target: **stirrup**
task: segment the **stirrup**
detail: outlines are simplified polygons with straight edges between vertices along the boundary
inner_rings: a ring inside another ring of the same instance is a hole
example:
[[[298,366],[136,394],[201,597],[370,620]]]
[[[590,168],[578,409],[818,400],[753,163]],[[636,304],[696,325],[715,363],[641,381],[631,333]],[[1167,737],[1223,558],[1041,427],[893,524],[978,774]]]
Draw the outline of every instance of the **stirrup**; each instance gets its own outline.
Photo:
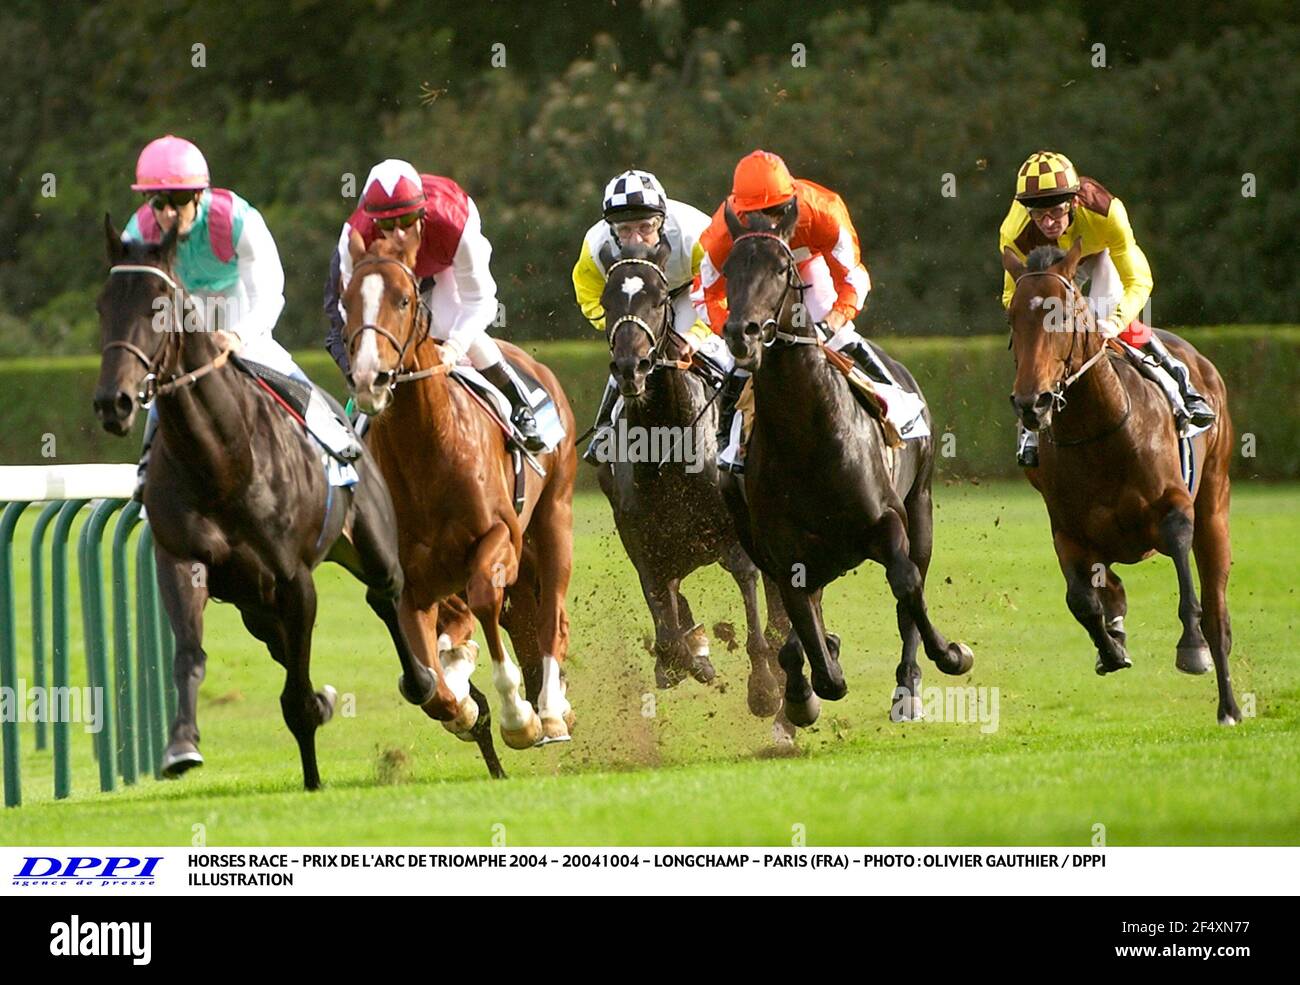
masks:
[[[520,405],[513,409],[511,415],[511,422],[518,432],[525,449],[532,452],[538,452],[545,451],[547,447],[539,432],[535,417],[530,408]]]

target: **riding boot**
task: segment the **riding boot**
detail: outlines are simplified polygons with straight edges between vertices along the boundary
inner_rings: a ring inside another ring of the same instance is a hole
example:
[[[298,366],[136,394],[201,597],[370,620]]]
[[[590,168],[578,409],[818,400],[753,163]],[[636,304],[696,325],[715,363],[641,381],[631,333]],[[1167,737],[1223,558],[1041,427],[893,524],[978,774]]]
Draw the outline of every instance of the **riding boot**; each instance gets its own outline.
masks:
[[[1153,331],[1149,340],[1142,348],[1143,352],[1153,357],[1161,368],[1177,383],[1182,405],[1180,419],[1180,431],[1183,417],[1193,426],[1198,428],[1211,426],[1216,419],[1216,413],[1191,382],[1190,374],[1187,366],[1171,354]]]
[[[864,342],[853,342],[841,348],[840,352],[852,358],[855,364],[873,381],[892,386],[897,385],[881,362],[872,348]]]
[[[524,447],[531,452],[538,452],[546,450],[546,445],[540,434],[531,406],[512,375],[507,370],[503,361],[478,371],[505,396],[511,405],[511,421],[522,437]]]
[[[1038,446],[1039,442],[1039,436],[1037,432],[1030,431],[1022,425],[1019,425],[1017,456],[1017,462],[1020,466],[1028,468],[1039,466]]]
[[[730,445],[733,426],[737,411],[737,403],[749,378],[749,373],[738,373],[733,370],[724,380],[719,397],[719,422],[717,436],[717,442],[719,458],[719,467],[724,471],[741,472],[738,463],[724,463],[721,457]]]
[[[582,456],[583,461],[598,466],[601,462],[601,446],[607,441],[613,426],[612,419],[613,411],[618,399],[618,390],[611,376],[607,381],[598,411],[592,436]]]
[[[312,387],[304,414],[307,430],[316,439],[336,458],[344,462],[353,462],[361,456],[362,449],[352,429],[337,417],[334,411],[320,391]]]
[[[137,472],[136,485],[132,497],[136,502],[143,503],[143,494],[146,477],[146,472],[152,445],[158,429],[158,416],[156,408],[150,407],[146,420]]]

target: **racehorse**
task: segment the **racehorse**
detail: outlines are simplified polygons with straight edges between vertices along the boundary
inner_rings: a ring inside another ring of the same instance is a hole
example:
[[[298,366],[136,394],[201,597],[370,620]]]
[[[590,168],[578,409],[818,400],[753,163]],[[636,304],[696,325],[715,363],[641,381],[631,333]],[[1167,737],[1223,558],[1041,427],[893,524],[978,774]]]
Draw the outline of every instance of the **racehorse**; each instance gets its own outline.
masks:
[[[175,226],[156,244],[124,244],[108,216],[104,225],[111,272],[98,300],[102,339],[101,369],[93,403],[104,428],[117,436],[129,433],[139,403],[154,399],[160,420],[142,497],[155,540],[159,590],[176,639],[174,679],[179,699],[161,766],[164,775],[175,777],[202,763],[195,702],[206,671],[202,617],[209,597],[235,603],[249,632],[264,643],[287,673],[280,701],[285,721],[298,744],[306,789],[320,787],[314,735],[332,715],[337,695],[331,686],[315,692],[308,672],[317,599],[311,572],[324,559],[340,564],[367,586],[366,602],[388,627],[402,667],[401,692],[420,705],[435,698],[435,679],[417,662],[398,621],[396,602],[402,591],[392,503],[381,475],[368,453],[353,464],[360,480],[351,488],[330,488],[319,448],[250,374],[237,370],[210,332],[192,330],[190,301],[176,282],[173,266],[177,237]]]
[[[1177,645],[1176,668],[1190,674],[1206,673],[1213,662],[1218,681],[1218,722],[1228,726],[1242,721],[1233,693],[1228,662],[1232,640],[1226,593],[1231,554],[1228,523],[1233,432],[1223,381],[1212,363],[1179,337],[1160,331],[1161,340],[1188,366],[1193,381],[1218,413],[1215,425],[1192,441],[1193,490],[1184,482],[1173,415],[1159,387],[1149,384],[1127,359],[1109,349],[1073,281],[1081,252],[1077,242],[1067,254],[1054,247],[1038,247],[1022,262],[1010,251],[1004,252],[1004,266],[1017,285],[1009,310],[1016,375],[1011,401],[1024,426],[1041,433],[1039,465],[1026,473],[1047,504],[1056,554],[1067,584],[1066,603],[1097,647],[1096,673],[1105,674],[1132,666],[1126,650],[1126,592],[1112,564],[1135,563],[1158,552],[1172,557],[1178,578],[1182,635]],[[1205,609],[1194,590],[1189,552],[1195,552]]]
[[[703,566],[718,562],[736,581],[744,602],[747,629],[746,648],[751,664],[747,693],[748,707],[755,716],[774,716],[780,709],[780,686],[773,670],[775,653],[768,639],[784,640],[790,629],[774,586],[767,582],[768,622],[766,634],[760,618],[757,590],[759,572],[740,543],[720,491],[716,455],[717,406],[710,389],[682,355],[680,338],[671,325],[673,306],[664,269],[671,245],[663,238],[655,248],[636,243],[622,248],[617,258],[607,245],[601,257],[607,276],[602,299],[611,357],[610,365],[625,406],[618,426],[627,434],[666,436],[663,442],[642,441],[641,447],[654,449],[650,456],[607,454],[598,471],[600,485],[611,506],[620,538],[635,568],[655,625],[656,680],[660,687],[674,686],[688,673],[706,684],[714,678],[706,631],[697,625],[686,597],[680,592],[680,580]]]
[[[516,512],[511,451],[503,437],[503,426],[451,375],[430,332],[432,315],[422,300],[414,268],[418,239],[403,248],[380,239],[367,252],[359,239],[352,240],[353,275],[343,297],[346,342],[351,356],[351,385],[360,409],[371,416],[366,440],[390,488],[396,509],[400,560],[406,578],[398,613],[419,659],[451,687],[460,704],[438,709],[448,729],[465,738],[480,709],[465,695],[475,651],[464,649],[473,627],[469,618],[439,627],[440,605],[461,592],[483,629],[493,662],[493,681],[502,699],[501,733],[508,746],[519,749],[569,738],[574,722],[562,668],[570,639],[565,599],[572,567],[572,497],[576,466],[574,420],[566,397],[552,372],[511,344],[499,343],[508,359],[540,382],[554,400],[565,436],[553,449],[536,456],[544,477],[526,468],[522,507]],[[519,695],[521,676],[502,639],[501,629],[506,628],[521,660],[527,701]]]
[[[777,223],[753,212],[744,226],[728,205],[725,219],[734,244],[722,270],[727,279],[728,316],[724,334],[738,365],[752,370],[753,418],[742,489],[734,480],[723,485],[744,545],[761,570],[776,582],[794,630],[778,655],[786,675],[785,712],[794,725],[809,726],[819,717],[820,699],[838,700],[848,691],[839,660],[840,640],[823,629],[822,594],[824,587],[868,558],[884,566],[895,599],[902,650],[890,714],[896,721],[919,718],[922,707],[916,652],[919,642],[942,673],[961,676],[971,670],[974,655],[966,644],[947,641],[930,622],[923,591],[932,551],[932,480],[934,449],[930,436],[909,440],[896,452],[887,446],[881,426],[856,399],[841,372],[832,365],[817,330],[803,315],[801,278],[789,242],[797,221],[797,207],[791,207]],[[903,386],[921,394],[907,369],[875,347],[879,357]],[[805,653],[811,666],[811,687],[803,671]]]

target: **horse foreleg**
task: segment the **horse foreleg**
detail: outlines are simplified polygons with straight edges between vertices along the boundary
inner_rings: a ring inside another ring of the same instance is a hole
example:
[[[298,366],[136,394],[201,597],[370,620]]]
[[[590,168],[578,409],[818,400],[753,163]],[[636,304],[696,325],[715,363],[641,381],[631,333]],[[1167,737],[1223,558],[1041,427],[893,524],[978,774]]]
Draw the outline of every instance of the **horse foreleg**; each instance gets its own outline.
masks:
[[[1125,623],[1127,612],[1127,603],[1126,592],[1122,580],[1108,565],[1105,570],[1106,580],[1105,586],[1100,591],[1107,631],[1122,649],[1126,646],[1127,637]]]
[[[1072,614],[1088,633],[1097,649],[1096,672],[1100,675],[1128,668],[1132,665],[1124,649],[1108,632],[1098,584],[1104,585],[1104,565],[1065,534],[1058,531],[1054,533],[1054,543],[1059,563],[1067,584],[1066,602]],[[1103,578],[1096,578],[1099,571],[1103,573]]]
[[[1220,511],[1212,512],[1208,509],[1197,510],[1193,546],[1200,575],[1203,606],[1202,627],[1208,639],[1215,666],[1219,698],[1217,718],[1221,725],[1239,725],[1243,717],[1234,696],[1229,667],[1229,657],[1232,646],[1232,632],[1226,597],[1226,589],[1231,561],[1231,549],[1228,528],[1226,495]]]
[[[893,509],[887,509],[881,518],[874,533],[873,557],[885,566],[887,579],[899,608],[904,610],[917,631],[928,656],[944,674],[959,675],[969,672],[973,664],[973,653],[964,643],[947,641],[930,620],[924,596],[924,576],[911,555],[911,546],[903,520]],[[905,629],[900,616],[900,633]]]
[[[1177,576],[1179,591],[1179,619],[1184,629],[1177,645],[1176,668],[1184,673],[1202,674],[1208,671],[1212,664],[1211,652],[1201,627],[1202,608],[1195,587],[1191,566],[1191,555],[1193,536],[1193,521],[1184,510],[1174,506],[1161,520],[1159,530],[1162,551],[1171,557]]]
[[[318,692],[313,691],[309,672],[312,632],[316,616],[317,598],[310,571],[303,567],[294,578],[277,583],[276,604],[280,632],[278,642],[281,659],[286,671],[285,684],[281,694],[281,706],[285,722],[299,746],[305,789],[315,790],[321,787],[315,745],[315,731],[332,717],[337,694],[334,688],[327,685]]]
[[[448,676],[439,657],[437,622],[439,607],[437,602],[422,609],[413,596],[409,582],[404,588],[397,607],[399,625],[417,660],[434,674],[436,683],[432,696],[420,705],[427,716],[443,723],[446,728],[458,737],[472,729],[477,721],[478,707],[471,697],[467,672]]]
[[[750,712],[757,717],[770,717],[779,711],[781,698],[780,687],[771,670],[772,652],[764,633],[760,615],[757,590],[759,573],[752,561],[737,541],[720,559],[720,563],[733,577],[741,593],[744,605],[747,631],[746,649],[751,665],[747,686],[747,701]]]
[[[709,684],[716,678],[716,672],[710,660],[710,647],[708,635],[702,624],[698,624],[686,596],[680,591],[680,578],[671,583],[677,602],[677,610],[679,618],[679,626],[683,627],[682,636],[682,645],[687,657],[689,673],[700,683]]]
[[[171,725],[169,743],[161,758],[161,774],[172,779],[205,762],[198,749],[199,737],[196,707],[198,691],[205,675],[206,654],[202,646],[203,614],[208,597],[207,580],[195,578],[191,563],[176,560],[155,543],[157,579],[161,597],[175,638],[174,682],[177,692],[177,713]]]
[[[794,724],[802,726],[811,722],[801,721],[795,705],[799,702],[799,683],[803,681],[802,668],[802,654],[806,654],[811,668],[812,690],[817,697],[829,700],[840,700],[848,691],[838,659],[839,640],[825,634],[819,609],[820,590],[812,592],[782,583],[781,588],[783,602],[794,626],[795,636],[802,647],[802,653],[794,657],[789,651],[789,640],[778,658],[787,675],[786,694],[787,715]],[[792,667],[798,681],[792,679]]]
[[[478,542],[471,564],[471,573],[466,592],[468,604],[481,625],[493,662],[493,682],[502,700],[500,732],[507,745],[517,749],[529,748],[541,740],[542,724],[536,711],[519,693],[523,677],[507,649],[501,632],[500,617],[505,587],[517,578],[517,562],[513,555],[510,530],[505,523],[498,523]]]
[[[537,637],[542,656],[542,688],[538,706],[546,741],[562,741],[570,736],[576,724],[575,715],[567,696],[568,686],[563,667],[569,648],[569,624],[566,600],[572,569],[572,487],[570,478],[569,484],[552,486],[539,501],[530,525],[530,533],[536,546],[538,577],[538,620]]]

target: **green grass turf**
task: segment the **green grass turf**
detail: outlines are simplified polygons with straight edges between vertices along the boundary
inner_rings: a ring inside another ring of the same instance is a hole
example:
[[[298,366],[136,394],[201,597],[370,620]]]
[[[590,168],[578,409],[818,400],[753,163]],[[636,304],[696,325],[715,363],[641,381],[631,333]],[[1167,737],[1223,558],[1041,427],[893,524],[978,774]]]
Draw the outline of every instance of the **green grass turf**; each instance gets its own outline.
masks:
[[[1213,675],[1193,679],[1175,671],[1176,585],[1171,563],[1160,557],[1122,570],[1128,588],[1131,670],[1098,679],[1087,635],[1068,614],[1041,501],[1026,484],[956,485],[937,488],[936,550],[927,601],[939,628],[975,647],[975,671],[956,682],[923,663],[925,683],[999,688],[999,728],[940,721],[894,724],[887,717],[899,645],[892,602],[881,568],[868,564],[827,590],[828,627],[841,635],[849,695],[803,733],[796,756],[770,756],[770,725],[745,711],[745,652],[713,644],[719,682],[656,693],[644,640],[651,622],[601,496],[581,496],[576,511],[570,692],[579,720],[573,743],[520,752],[499,747],[511,780],[490,783],[474,746],[460,743],[398,697],[396,656],[356,585],[335,567],[322,568],[312,678],[353,697],[354,716],[338,716],[317,735],[324,791],[304,794],[295,744],[280,719],[280,669],[244,632],[231,606],[208,607],[208,673],[198,708],[207,765],[176,782],[153,781],[101,795],[87,736],[76,733],[74,797],[53,802],[50,753],[35,751],[30,724],[23,726],[24,807],[0,812],[0,844],[190,845],[201,829],[208,845],[487,845],[501,824],[510,845],[784,845],[800,824],[809,845],[1088,845],[1100,823],[1108,845],[1300,843],[1300,745],[1296,737],[1300,658],[1288,641],[1297,622],[1295,543],[1300,542],[1300,487],[1242,482],[1234,492],[1234,564],[1229,593],[1236,639],[1232,668],[1239,701],[1256,714],[1234,730],[1216,725]],[[744,620],[734,585],[715,567],[685,583],[697,615],[707,623]],[[18,625],[23,673],[30,674],[27,613]],[[496,708],[485,651],[476,678]],[[31,511],[18,538],[19,571],[24,570]]]

